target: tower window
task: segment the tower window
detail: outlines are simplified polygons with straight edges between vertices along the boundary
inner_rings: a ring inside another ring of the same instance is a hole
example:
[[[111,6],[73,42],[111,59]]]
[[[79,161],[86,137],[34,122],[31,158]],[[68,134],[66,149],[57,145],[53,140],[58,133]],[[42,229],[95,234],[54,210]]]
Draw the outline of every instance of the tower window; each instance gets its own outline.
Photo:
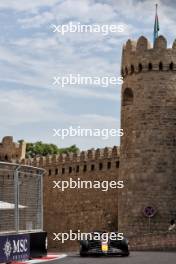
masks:
[[[123,106],[130,105],[133,103],[133,92],[131,88],[126,88],[123,94]]]
[[[163,69],[163,63],[161,61],[159,64],[159,70],[162,71]]]
[[[51,170],[50,168],[48,172],[49,176],[51,176]]]
[[[173,62],[171,62],[169,66],[169,69],[172,70],[173,70],[174,64],[173,66]]]
[[[95,169],[95,165],[93,163],[91,166],[91,171],[94,171]]]
[[[72,173],[72,167],[69,167],[69,173]]]
[[[142,66],[141,62],[138,66],[138,71],[141,72],[143,67]]]
[[[131,65],[131,74],[135,73],[134,72],[134,65]]]
[[[154,68],[153,67],[152,63],[149,63],[148,68],[149,72],[150,71]]]
[[[55,175],[59,174],[58,173],[58,169],[56,167],[55,171]]]
[[[87,170],[87,165],[84,165],[83,170],[83,172],[86,172]]]
[[[76,168],[76,172],[79,172],[79,165],[77,165]]]
[[[103,164],[101,163],[99,163],[99,170],[102,170],[103,168]]]
[[[65,174],[65,168],[62,168],[62,174]]]
[[[108,162],[107,164],[107,168],[110,169],[111,169],[111,162]]]
[[[119,168],[119,161],[116,161],[116,168]]]

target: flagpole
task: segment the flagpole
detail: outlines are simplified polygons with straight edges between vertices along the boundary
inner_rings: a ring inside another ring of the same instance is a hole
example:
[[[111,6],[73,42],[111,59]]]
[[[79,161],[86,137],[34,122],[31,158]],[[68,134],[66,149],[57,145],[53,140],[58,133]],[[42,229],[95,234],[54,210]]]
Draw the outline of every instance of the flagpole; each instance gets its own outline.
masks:
[[[153,46],[155,43],[155,41],[158,36],[159,27],[158,16],[157,12],[158,10],[158,4],[155,4],[155,8],[156,6],[155,11],[155,19],[154,28],[154,32],[153,39],[154,37],[153,42]]]

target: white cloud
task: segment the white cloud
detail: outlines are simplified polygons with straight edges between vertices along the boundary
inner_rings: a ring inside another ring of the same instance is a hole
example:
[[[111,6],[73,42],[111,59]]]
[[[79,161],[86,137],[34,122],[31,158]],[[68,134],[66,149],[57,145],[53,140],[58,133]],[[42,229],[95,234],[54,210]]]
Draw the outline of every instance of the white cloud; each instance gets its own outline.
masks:
[[[37,11],[38,8],[45,7],[50,7],[54,5],[59,2],[61,1],[57,0],[34,0],[36,1],[22,0],[15,1],[9,0],[1,0],[0,3],[0,8],[3,9],[10,9],[18,11],[22,11],[31,12]]]
[[[106,22],[111,21],[116,18],[116,14],[112,6],[104,3],[97,3],[96,1],[84,0],[78,0],[73,2],[72,0],[66,0],[59,4],[58,4],[54,10],[57,15],[58,21],[66,19],[70,19],[70,18],[74,20],[88,22],[94,21],[106,23]]]
[[[6,90],[6,91],[1,89],[0,106],[0,113],[1,111],[0,120],[1,124],[6,126],[13,125],[18,125],[26,123],[32,123],[46,121],[51,119],[54,107],[53,108],[53,103],[50,108],[48,105],[47,99],[41,98],[43,99],[37,98],[36,99],[35,92],[32,96],[30,93],[23,92],[19,90],[15,91],[10,90]]]
[[[18,23],[21,24],[22,28],[39,28],[47,23],[49,24],[54,18],[54,16],[52,12],[48,12],[48,11],[46,12],[42,12],[42,14],[34,14],[33,16],[29,16],[25,18],[20,18],[18,19]]]

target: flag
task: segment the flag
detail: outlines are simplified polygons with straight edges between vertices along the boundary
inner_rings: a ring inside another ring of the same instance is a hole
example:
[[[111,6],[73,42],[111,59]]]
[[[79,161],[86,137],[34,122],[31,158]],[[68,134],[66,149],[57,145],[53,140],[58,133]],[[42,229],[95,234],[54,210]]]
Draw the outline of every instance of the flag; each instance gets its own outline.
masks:
[[[155,16],[154,31],[153,36],[154,40],[153,38],[153,44],[155,44],[155,41],[158,36],[159,28],[159,21],[157,11],[157,3],[156,6],[156,12]]]

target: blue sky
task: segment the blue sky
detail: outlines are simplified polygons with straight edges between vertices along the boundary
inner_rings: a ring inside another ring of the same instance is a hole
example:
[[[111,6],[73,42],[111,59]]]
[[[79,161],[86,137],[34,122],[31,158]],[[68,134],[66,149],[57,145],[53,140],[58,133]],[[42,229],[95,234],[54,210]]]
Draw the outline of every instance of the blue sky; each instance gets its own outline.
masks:
[[[106,88],[98,86],[68,86],[63,88],[52,85],[53,76],[60,74],[61,76],[69,73],[96,76],[119,76],[122,45],[128,38],[135,39],[144,34],[152,41],[155,6],[156,1],[106,0],[107,1],[84,0],[0,0],[0,24],[1,28],[0,43],[0,88],[1,92],[0,101],[0,119],[1,125],[0,136],[13,135],[15,140],[24,139],[31,142],[39,140],[54,143],[61,147],[65,147],[74,144],[83,149],[119,145],[119,138],[110,137],[107,141],[96,137],[78,138],[68,138],[61,140],[57,137],[53,137],[53,128],[68,128],[71,124],[73,127],[80,126],[84,128],[120,128],[120,86],[110,86]],[[100,33],[69,33],[63,36],[52,33],[51,24],[64,24],[70,21],[79,22],[83,24],[125,24],[127,29],[122,33],[114,33],[104,36]],[[159,8],[160,34],[167,36],[169,48],[176,35],[176,17],[174,1],[157,1]]]

